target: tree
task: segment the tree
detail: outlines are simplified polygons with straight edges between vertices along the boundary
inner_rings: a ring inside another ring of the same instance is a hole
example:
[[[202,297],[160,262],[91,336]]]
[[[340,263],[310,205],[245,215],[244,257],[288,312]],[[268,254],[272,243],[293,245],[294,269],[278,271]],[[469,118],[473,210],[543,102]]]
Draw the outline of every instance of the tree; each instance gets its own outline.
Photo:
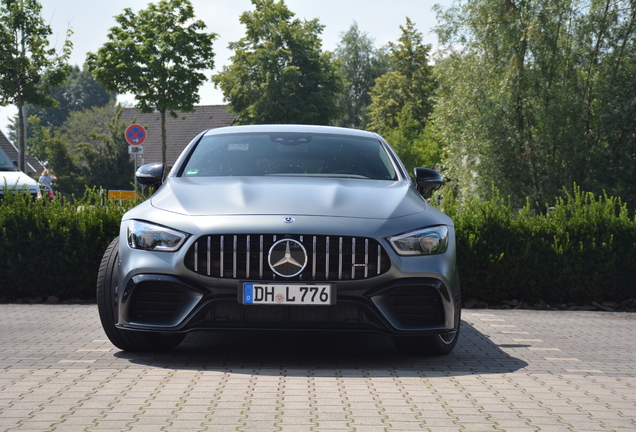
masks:
[[[512,197],[514,205],[523,205],[528,196],[535,208],[540,209],[574,183],[595,193],[606,192],[632,202],[636,197],[634,183],[636,155],[636,86],[633,78],[636,73],[636,3],[622,0],[544,0],[533,2],[502,2],[495,0],[476,0],[438,13],[442,24],[437,28],[445,57],[436,69],[441,84],[433,118],[447,151],[446,163],[462,194],[488,196],[493,184],[504,194]]]
[[[294,15],[281,0],[251,0],[256,10],[242,13],[240,20],[246,27],[246,36],[237,42],[230,43],[229,48],[233,50],[232,63],[212,78],[216,86],[220,87],[233,112],[237,113],[239,124],[282,123],[329,124],[337,115],[336,96],[341,89],[342,81],[331,60],[331,55],[321,51],[321,41],[319,37],[324,27],[318,20],[304,21],[293,19]]]
[[[130,92],[135,94],[137,107],[144,113],[152,112],[155,108],[160,112],[162,127],[162,162],[166,162],[166,140],[165,121],[166,111],[176,118],[175,110],[192,111],[195,103],[199,101],[198,89],[207,78],[201,71],[214,67],[212,44],[217,35],[213,33],[202,33],[206,26],[202,20],[194,20],[194,10],[189,0],[162,0],[135,14],[129,7],[115,18],[119,25],[110,29],[107,42],[95,53],[87,53],[86,67],[101,84],[109,91],[120,93]]]
[[[102,107],[115,100],[116,94],[107,91],[94,79],[89,71],[82,70],[77,66],[71,67],[71,74],[62,86],[49,88],[49,95],[58,102],[58,106],[54,108],[50,107],[41,107],[29,104],[27,111],[30,115],[35,115],[39,117],[43,126],[59,128],[66,120],[71,112],[83,111],[95,107]]]
[[[49,134],[47,127],[41,127],[41,148],[45,149],[49,169],[58,178],[57,183],[61,192],[68,196],[73,194],[78,195],[84,192],[85,188],[85,168],[81,163],[77,155],[70,152],[66,137],[58,131],[54,131],[53,134]]]
[[[368,128],[381,134],[393,145],[409,170],[418,166],[434,166],[440,159],[440,150],[437,142],[426,128],[433,105],[433,98],[437,83],[432,75],[433,67],[428,63],[431,46],[423,43],[421,32],[417,31],[413,22],[407,17],[405,26],[400,26],[402,34],[397,43],[389,43],[389,59],[394,69],[376,79],[370,93],[372,103],[368,108]]]
[[[63,142],[70,154],[78,155],[78,160],[81,159],[79,147],[83,144],[90,143],[94,134],[99,133],[106,128],[107,124],[115,114],[115,104],[111,102],[104,107],[95,107],[82,111],[71,111],[66,120],[60,127],[48,126],[43,126],[41,118],[36,115],[30,115],[27,120],[28,134],[27,146],[29,153],[39,161],[45,163],[50,161],[52,157],[49,152],[48,139],[56,134],[65,136]],[[15,142],[17,138],[18,118],[14,116],[13,121],[9,123],[9,138]]]
[[[84,191],[85,185],[100,187],[107,189],[129,189],[132,182],[133,164],[128,153],[128,145],[124,137],[124,132],[127,126],[119,121],[123,110],[122,106],[111,103],[104,107],[95,107],[82,111],[72,111],[66,121],[58,128],[44,127],[37,116],[30,116],[29,121],[33,136],[29,138],[30,150],[35,158],[47,162],[47,166],[58,178],[57,182],[63,192],[70,194],[79,194]],[[105,135],[104,130],[108,131]]]
[[[67,138],[70,151],[79,152],[79,147],[83,144],[90,143],[94,140],[95,134],[98,134],[107,129],[108,125],[116,115],[118,108],[113,101],[102,107],[94,107],[81,111],[71,111],[68,117],[59,129]]]
[[[41,4],[36,0],[0,0],[0,71],[0,105],[15,104],[18,109],[19,127],[20,131],[18,143],[19,155],[18,167],[25,172],[26,136],[24,125],[23,106],[28,103],[43,106],[56,106],[57,102],[47,94],[46,88],[60,85],[66,78],[69,73],[69,68],[66,64],[72,47],[71,43],[67,38],[59,55],[54,48],[48,48],[48,38],[52,33],[50,26],[46,25],[41,15]]]
[[[366,33],[360,31],[355,20],[349,30],[341,35],[341,41],[333,54],[340,73],[346,82],[343,90],[338,99],[338,104],[341,114],[335,123],[339,126],[363,129],[367,122],[367,108],[371,103],[371,98],[369,92],[378,77],[390,71],[391,64],[385,49],[376,50],[373,45],[373,40],[368,37]]]
[[[130,189],[133,182],[133,163],[128,152],[128,144],[125,139],[126,124],[120,122],[120,118],[123,111],[122,105],[117,105],[115,115],[107,125],[108,134],[92,134],[92,141],[99,141],[99,145],[85,145],[83,151],[84,157],[87,163],[88,173],[86,179],[88,186],[96,186],[111,190]]]
[[[67,141],[67,137],[58,130],[53,131],[49,128],[42,126],[40,118],[36,116],[30,116],[28,120],[30,132],[29,143],[29,150],[32,156],[41,161],[45,161],[50,172],[56,175],[57,179],[56,183],[61,191],[68,196],[72,194],[81,194],[84,190],[84,174],[86,169],[81,162],[81,159],[76,151],[72,151]]]
[[[431,46],[423,44],[421,33],[417,31],[413,22],[407,17],[405,26],[400,26],[402,34],[397,43],[389,43],[390,52],[389,58],[395,69],[376,79],[375,85],[371,90],[371,97],[372,103],[369,107],[370,128],[381,133],[389,129],[398,127],[401,118],[407,118],[414,121],[418,130],[423,131],[432,108],[432,98],[435,88],[435,82],[432,76],[432,66],[428,64]]]
[[[43,107],[31,104],[26,104],[26,110],[29,115],[27,122],[27,148],[29,152],[37,151],[32,148],[32,143],[38,144],[38,139],[34,139],[41,126],[49,128],[51,134],[62,127],[72,113],[82,112],[95,107],[102,107],[110,103],[114,103],[116,95],[108,92],[96,81],[88,71],[83,71],[74,66],[68,79],[58,87],[51,87],[46,90],[49,96],[58,102],[58,107]],[[17,142],[19,138],[19,119],[17,114],[8,125],[10,141]],[[37,125],[31,123],[34,116],[38,119]],[[48,159],[41,159],[33,154],[38,160],[45,161]],[[74,141],[69,136],[69,143]]]

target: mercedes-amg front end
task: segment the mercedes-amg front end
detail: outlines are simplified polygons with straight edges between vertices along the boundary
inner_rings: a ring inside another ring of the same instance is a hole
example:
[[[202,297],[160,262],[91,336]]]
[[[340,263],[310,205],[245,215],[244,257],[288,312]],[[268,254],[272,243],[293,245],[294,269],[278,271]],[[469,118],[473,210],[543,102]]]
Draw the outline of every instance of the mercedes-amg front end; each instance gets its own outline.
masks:
[[[147,164],[136,173],[141,183],[159,187],[152,197],[124,215],[119,236],[107,249],[100,270],[97,289],[100,317],[106,333],[115,346],[125,350],[156,350],[176,347],[190,330],[374,331],[389,334],[399,348],[419,353],[446,354],[456,345],[460,323],[460,292],[455,259],[455,241],[453,221],[422,198],[420,191],[439,187],[444,179],[432,169],[416,168],[413,182],[390,146],[376,133],[320,126],[274,125],[221,128],[203,132],[191,142],[165,178],[163,164]]]

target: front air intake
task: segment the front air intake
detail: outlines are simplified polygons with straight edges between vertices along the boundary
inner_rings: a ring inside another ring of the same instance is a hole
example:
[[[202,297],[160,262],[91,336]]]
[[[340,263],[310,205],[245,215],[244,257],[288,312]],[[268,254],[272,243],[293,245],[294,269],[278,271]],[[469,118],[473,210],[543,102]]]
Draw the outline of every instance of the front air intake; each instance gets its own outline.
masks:
[[[388,296],[391,307],[394,312],[403,322],[411,324],[444,324],[444,310],[442,300],[438,290],[434,286],[418,285],[409,285],[395,288],[390,291]]]
[[[185,288],[173,282],[157,281],[146,281],[138,284],[134,289],[131,300],[130,315],[130,319],[156,319],[167,318],[173,315],[179,307],[185,298]]]

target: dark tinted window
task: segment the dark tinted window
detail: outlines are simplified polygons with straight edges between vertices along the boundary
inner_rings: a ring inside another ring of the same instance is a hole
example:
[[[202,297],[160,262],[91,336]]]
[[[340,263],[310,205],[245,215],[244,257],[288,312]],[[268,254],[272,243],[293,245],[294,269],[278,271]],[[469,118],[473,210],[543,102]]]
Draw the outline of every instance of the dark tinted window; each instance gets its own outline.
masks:
[[[204,136],[193,151],[179,175],[187,177],[204,176],[258,176],[279,175],[345,177],[393,180],[397,178],[394,166],[384,148],[378,140],[340,135],[285,133],[251,133],[249,134],[231,134]]]
[[[15,165],[13,163],[2,149],[0,149],[0,171],[15,171],[16,169]]]

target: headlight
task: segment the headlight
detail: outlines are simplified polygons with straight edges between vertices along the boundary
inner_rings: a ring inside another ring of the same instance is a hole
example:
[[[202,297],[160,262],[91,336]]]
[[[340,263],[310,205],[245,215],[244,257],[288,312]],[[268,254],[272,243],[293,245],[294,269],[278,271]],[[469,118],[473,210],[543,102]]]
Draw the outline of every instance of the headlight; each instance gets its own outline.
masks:
[[[440,254],[446,252],[448,245],[448,228],[445,226],[436,226],[403,234],[398,236],[390,237],[389,240],[396,252],[400,255],[425,255]]]
[[[142,221],[130,220],[128,223],[127,235],[128,245],[133,249],[163,252],[173,252],[178,250],[188,236],[188,234],[165,227]]]

